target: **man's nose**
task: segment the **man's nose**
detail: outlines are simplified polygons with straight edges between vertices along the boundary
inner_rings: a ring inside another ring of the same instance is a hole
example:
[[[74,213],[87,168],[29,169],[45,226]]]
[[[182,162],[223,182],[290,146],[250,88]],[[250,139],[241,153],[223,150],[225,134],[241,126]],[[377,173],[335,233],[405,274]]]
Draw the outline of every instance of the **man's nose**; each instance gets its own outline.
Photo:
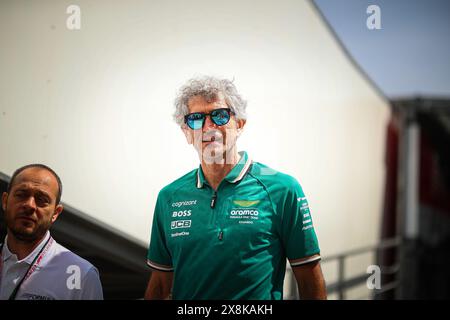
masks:
[[[205,119],[205,123],[203,127],[204,131],[208,131],[206,130],[204,129],[213,128],[217,128],[217,125],[211,120],[211,116],[209,114]]]
[[[36,209],[36,202],[34,196],[31,196],[29,197],[24,201],[23,206],[24,207],[28,209],[34,209],[32,210]]]

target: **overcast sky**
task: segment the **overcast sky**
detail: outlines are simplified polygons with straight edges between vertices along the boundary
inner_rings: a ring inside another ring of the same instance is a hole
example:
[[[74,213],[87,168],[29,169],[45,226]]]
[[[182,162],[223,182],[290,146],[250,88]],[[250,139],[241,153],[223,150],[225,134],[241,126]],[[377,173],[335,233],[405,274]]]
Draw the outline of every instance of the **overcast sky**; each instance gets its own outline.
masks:
[[[387,97],[391,98],[400,96],[405,97],[421,95],[444,96],[450,98],[450,1],[446,0],[335,0],[313,0],[316,4],[339,37],[350,54]],[[366,12],[369,5],[377,5],[380,9],[381,29],[369,30],[366,24],[367,20],[372,14]]]

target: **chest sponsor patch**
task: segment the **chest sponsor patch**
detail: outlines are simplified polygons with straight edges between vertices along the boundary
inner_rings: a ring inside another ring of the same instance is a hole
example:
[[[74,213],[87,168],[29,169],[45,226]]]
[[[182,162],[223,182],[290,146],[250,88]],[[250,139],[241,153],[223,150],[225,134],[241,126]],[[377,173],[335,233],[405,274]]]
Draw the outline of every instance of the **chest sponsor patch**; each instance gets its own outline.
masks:
[[[189,236],[189,232],[182,231],[184,232],[176,232],[171,234],[171,236],[172,238],[184,236]]]
[[[184,201],[181,201],[172,203],[172,207],[174,207],[178,208],[182,206],[192,206],[197,204],[197,200],[188,200]]]
[[[178,211],[174,211],[172,212],[172,216],[173,218],[180,217],[187,217],[191,216],[192,212],[192,210],[182,210]]]
[[[191,220],[176,220],[171,222],[171,229],[186,228],[190,228],[191,226]]]
[[[254,220],[258,220],[259,213],[258,209],[254,208],[233,208],[229,213],[229,218],[234,220],[238,220],[240,224],[252,224]]]
[[[27,300],[56,300],[52,297],[45,296],[43,295],[39,295],[28,293],[24,293],[21,297]]]
[[[243,207],[249,207],[254,206],[260,202],[260,200],[234,200],[233,203],[238,206]]]

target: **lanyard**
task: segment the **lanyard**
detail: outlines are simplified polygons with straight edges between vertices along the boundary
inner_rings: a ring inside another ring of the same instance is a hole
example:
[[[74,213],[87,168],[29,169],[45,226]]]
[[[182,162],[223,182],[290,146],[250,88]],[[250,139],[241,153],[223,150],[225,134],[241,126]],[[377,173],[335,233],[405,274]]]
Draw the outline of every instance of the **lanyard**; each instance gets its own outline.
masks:
[[[40,250],[33,260],[24,276],[18,283],[11,294],[8,300],[15,300],[17,294],[21,286],[24,282],[24,281],[28,279],[36,269],[42,260],[42,259],[50,247],[54,239],[50,236],[43,247]],[[1,256],[2,255],[3,245],[5,244],[1,244],[0,249],[0,280],[2,274],[3,260]]]

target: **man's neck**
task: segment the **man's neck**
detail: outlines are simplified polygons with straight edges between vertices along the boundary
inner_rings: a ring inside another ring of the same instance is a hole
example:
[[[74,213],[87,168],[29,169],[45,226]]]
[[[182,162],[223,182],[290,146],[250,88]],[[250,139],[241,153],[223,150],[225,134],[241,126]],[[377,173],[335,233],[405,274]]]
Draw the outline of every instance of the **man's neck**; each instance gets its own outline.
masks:
[[[202,160],[201,166],[204,176],[206,180],[214,190],[218,190],[217,189],[221,182],[228,174],[239,161],[240,157],[235,148],[223,163],[208,163]]]
[[[25,241],[17,239],[12,233],[8,231],[7,243],[8,249],[10,252],[16,255],[18,260],[22,260],[28,256],[44,239],[46,235],[46,233],[40,238],[36,240],[32,241]]]

